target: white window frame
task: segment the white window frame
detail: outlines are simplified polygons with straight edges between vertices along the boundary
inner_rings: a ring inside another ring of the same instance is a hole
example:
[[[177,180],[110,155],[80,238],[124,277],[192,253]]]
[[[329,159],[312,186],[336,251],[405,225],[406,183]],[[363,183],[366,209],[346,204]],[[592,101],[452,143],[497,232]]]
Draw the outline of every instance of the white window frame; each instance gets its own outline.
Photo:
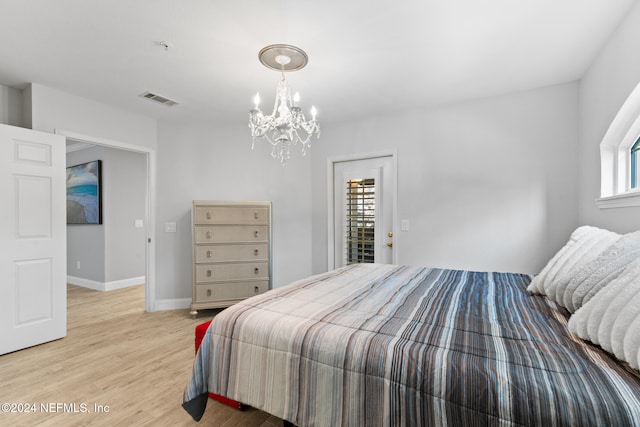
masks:
[[[601,197],[596,200],[598,207],[602,209],[640,206],[640,188],[631,189],[631,148],[635,143],[640,135],[640,83],[629,96],[614,119],[606,133],[600,145],[601,173]]]

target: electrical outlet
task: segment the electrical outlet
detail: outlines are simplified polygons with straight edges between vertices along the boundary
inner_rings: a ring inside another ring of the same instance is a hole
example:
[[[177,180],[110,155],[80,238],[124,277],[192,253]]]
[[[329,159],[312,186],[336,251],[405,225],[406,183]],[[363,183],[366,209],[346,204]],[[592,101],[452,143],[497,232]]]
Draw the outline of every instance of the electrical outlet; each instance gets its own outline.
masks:
[[[81,269],[81,264],[79,260],[77,262],[77,268],[78,270]]]

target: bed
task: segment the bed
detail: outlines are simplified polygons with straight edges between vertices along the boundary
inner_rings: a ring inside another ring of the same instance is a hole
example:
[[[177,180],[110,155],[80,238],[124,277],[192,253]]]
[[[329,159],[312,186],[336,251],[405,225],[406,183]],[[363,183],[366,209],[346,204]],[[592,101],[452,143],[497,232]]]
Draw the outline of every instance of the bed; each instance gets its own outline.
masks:
[[[207,404],[207,392],[218,394],[262,410],[300,426],[457,426],[461,425],[574,426],[640,426],[640,372],[571,332],[568,327],[571,312],[546,295],[536,294],[532,276],[524,274],[467,271],[378,264],[355,264],[308,278],[249,299],[225,310],[214,318],[201,345],[183,397],[183,408],[199,421]],[[549,267],[544,276],[550,278]]]

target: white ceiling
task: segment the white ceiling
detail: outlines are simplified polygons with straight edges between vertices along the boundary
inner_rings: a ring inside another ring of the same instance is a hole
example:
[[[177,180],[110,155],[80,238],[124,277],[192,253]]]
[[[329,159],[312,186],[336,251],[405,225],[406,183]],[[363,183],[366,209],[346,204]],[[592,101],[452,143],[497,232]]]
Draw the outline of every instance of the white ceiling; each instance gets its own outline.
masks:
[[[255,91],[261,92],[264,110],[269,113],[279,74],[260,65],[256,53],[267,44],[282,43],[297,45],[308,53],[310,62],[302,71],[286,74],[290,87],[301,92],[303,109],[316,105],[322,125],[401,109],[437,105],[578,80],[636,0],[224,0],[0,0],[0,84],[19,88],[31,81],[163,120],[205,120],[212,122],[245,124]],[[148,90],[180,102],[180,106],[166,107],[137,97]],[[167,51],[159,43],[163,41],[171,45]]]

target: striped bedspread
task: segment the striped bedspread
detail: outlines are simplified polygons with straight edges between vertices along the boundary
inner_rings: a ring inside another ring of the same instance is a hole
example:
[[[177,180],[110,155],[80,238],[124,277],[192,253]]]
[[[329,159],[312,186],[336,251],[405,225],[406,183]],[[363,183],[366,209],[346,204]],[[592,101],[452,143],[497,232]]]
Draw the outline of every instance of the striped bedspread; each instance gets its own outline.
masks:
[[[640,375],[600,350],[573,337],[567,330],[567,313],[545,298],[525,292],[531,276],[517,274],[474,272],[373,264],[357,264],[305,279],[244,301],[221,312],[212,323],[199,350],[190,379],[184,393],[184,408],[197,420],[203,415],[208,392],[218,393],[302,426],[456,426],[479,425],[565,426],[640,426]]]

